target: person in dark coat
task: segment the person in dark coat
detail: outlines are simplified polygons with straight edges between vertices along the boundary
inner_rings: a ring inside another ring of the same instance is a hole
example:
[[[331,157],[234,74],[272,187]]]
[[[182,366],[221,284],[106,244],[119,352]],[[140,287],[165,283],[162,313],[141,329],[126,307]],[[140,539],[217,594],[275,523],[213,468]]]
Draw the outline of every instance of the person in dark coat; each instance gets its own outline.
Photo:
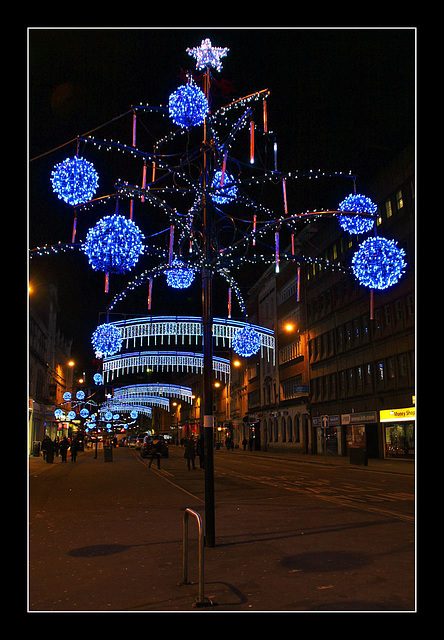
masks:
[[[58,457],[59,453],[60,446],[60,442],[59,438],[56,438],[54,441],[54,449],[56,457]]]
[[[204,440],[203,436],[200,436],[197,441],[196,446],[196,453],[198,457],[199,455],[199,464],[200,468],[204,468]]]
[[[70,450],[71,452],[71,460],[72,462],[76,462],[77,453],[79,448],[79,444],[77,438],[74,438],[71,444]]]
[[[248,440],[244,437],[243,441],[242,439],[243,450],[246,451],[247,443],[248,445]]]
[[[184,456],[187,460],[187,465],[189,471],[190,469],[190,462],[194,471],[195,467],[195,462],[196,450],[194,438],[192,435],[188,440],[185,445],[185,449]]]
[[[42,445],[43,456],[46,461],[46,462],[51,463],[53,462],[54,454],[54,442],[48,437],[50,436],[45,436]]]
[[[162,442],[157,438],[152,442],[149,454],[150,456],[150,461],[148,467],[150,468],[153,461],[155,458],[157,461],[157,468],[161,469],[160,468],[160,460],[161,456]]]
[[[66,436],[61,440],[60,445],[60,451],[62,459],[62,463],[67,461],[67,452],[69,447],[69,443],[66,437]]]

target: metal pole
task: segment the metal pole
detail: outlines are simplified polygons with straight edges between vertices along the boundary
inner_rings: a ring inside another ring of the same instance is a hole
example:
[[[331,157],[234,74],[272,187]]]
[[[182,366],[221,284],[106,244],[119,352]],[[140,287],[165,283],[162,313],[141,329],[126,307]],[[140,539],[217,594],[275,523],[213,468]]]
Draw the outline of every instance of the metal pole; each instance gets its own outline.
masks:
[[[213,347],[212,330],[213,321],[212,298],[212,269],[211,265],[212,257],[211,234],[212,229],[211,206],[207,203],[205,191],[207,182],[207,175],[209,156],[206,137],[206,121],[204,127],[204,160],[203,183],[204,198],[203,207],[203,223],[205,250],[205,262],[202,271],[202,305],[203,327],[203,367],[204,441],[205,479],[205,544],[209,547],[215,547],[214,481],[214,464],[213,435],[214,431],[213,418],[213,399],[212,376]],[[209,68],[207,67],[205,78],[205,91],[208,100],[209,92]]]

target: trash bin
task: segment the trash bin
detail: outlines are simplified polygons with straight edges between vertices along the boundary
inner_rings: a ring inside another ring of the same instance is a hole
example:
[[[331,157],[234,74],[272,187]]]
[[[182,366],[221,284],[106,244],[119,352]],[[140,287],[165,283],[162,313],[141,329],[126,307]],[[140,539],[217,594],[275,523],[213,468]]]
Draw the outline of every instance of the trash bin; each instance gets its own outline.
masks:
[[[40,445],[41,445],[40,441],[34,441],[33,444],[32,453],[33,457],[39,457],[40,455]]]
[[[113,461],[113,449],[112,445],[104,445],[104,461],[106,462]]]
[[[364,448],[354,447],[350,449],[350,463],[356,465],[364,466],[368,466],[368,457],[367,452]]]
[[[220,443],[218,442],[216,442],[215,446],[216,450],[220,450]]]

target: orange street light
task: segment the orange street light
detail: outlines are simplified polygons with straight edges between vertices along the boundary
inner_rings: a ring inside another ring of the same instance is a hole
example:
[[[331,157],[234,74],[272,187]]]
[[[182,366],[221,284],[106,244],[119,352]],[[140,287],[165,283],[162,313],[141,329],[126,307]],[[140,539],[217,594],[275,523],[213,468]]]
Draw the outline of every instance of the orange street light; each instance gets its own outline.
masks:
[[[289,322],[287,323],[286,323],[284,327],[287,332],[289,332],[293,331],[295,327],[293,323]]]

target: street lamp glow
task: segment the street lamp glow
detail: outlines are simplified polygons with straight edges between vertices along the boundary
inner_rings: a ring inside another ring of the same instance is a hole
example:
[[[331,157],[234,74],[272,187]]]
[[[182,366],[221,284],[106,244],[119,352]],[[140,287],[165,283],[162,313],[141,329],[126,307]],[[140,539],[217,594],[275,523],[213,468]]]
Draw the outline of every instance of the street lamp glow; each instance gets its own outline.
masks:
[[[73,363],[75,362],[71,360],[68,362],[68,366],[73,367],[75,363]]]
[[[287,332],[290,332],[294,330],[294,324],[290,322],[287,322],[284,327]]]
[[[242,366],[241,365],[241,362],[239,360],[235,360],[233,363],[233,366],[238,367]]]

